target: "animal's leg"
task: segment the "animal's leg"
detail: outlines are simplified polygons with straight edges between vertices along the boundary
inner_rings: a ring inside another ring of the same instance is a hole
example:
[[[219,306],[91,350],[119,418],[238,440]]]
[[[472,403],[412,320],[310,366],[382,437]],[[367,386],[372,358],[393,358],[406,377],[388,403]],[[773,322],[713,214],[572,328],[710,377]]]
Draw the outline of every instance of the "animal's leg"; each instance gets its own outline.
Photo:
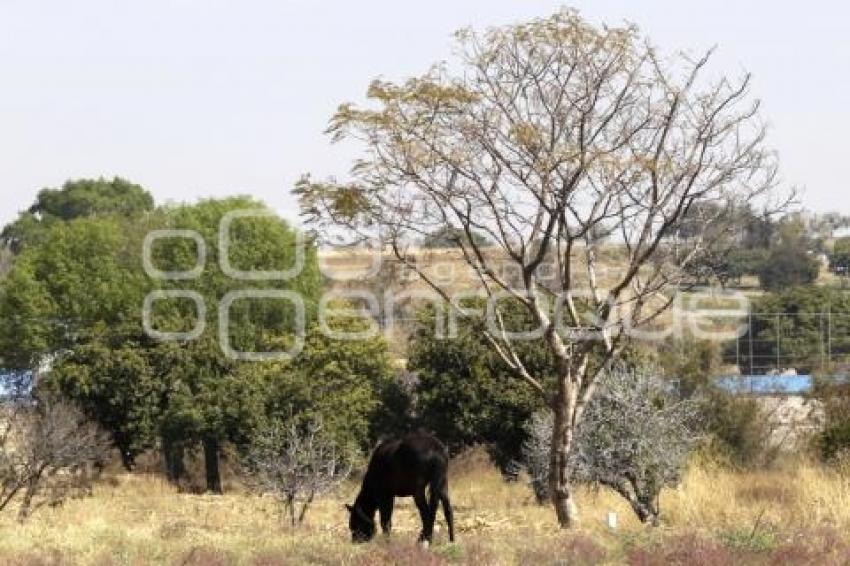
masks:
[[[439,490],[435,482],[432,482],[429,488],[428,513],[429,517],[428,528],[428,540],[430,542],[440,501]]]
[[[442,505],[445,519],[448,525],[449,537],[450,542],[454,542],[454,535],[453,512],[449,497],[448,490],[447,481],[444,481],[439,492],[440,501]]]
[[[384,534],[389,535],[391,531],[391,523],[394,504],[394,497],[389,497],[382,502],[379,508],[381,526]]]
[[[423,526],[419,538],[420,542],[426,542],[430,543],[432,537],[433,521],[433,516],[430,511],[428,503],[425,496],[425,492],[424,488],[414,495],[414,500],[420,515]]]

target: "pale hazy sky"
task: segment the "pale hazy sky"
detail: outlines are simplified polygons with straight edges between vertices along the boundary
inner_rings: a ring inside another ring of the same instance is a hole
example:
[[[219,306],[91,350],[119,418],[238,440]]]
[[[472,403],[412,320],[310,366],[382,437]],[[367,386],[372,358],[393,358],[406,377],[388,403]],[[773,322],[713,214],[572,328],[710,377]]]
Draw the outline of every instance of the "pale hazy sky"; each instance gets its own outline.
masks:
[[[331,146],[322,132],[338,103],[362,100],[369,81],[379,75],[394,80],[423,72],[431,63],[451,57],[451,31],[469,25],[481,28],[549,14],[565,3],[539,0],[462,0],[407,3],[396,1],[188,1],[0,0],[0,225],[31,203],[38,189],[58,186],[68,178],[120,175],[146,186],[160,202],[243,192],[261,198],[291,219],[298,214],[289,190],[300,173],[345,174],[352,154],[351,148]],[[850,133],[850,11],[846,2],[815,0],[791,2],[713,2],[596,0],[570,3],[594,23],[634,21],[663,49],[720,47],[715,66],[734,74],[746,69],[754,72],[754,92],[764,100],[764,114],[772,125],[771,142],[780,152],[784,180],[807,187],[802,202],[813,210],[850,212],[848,137]]]

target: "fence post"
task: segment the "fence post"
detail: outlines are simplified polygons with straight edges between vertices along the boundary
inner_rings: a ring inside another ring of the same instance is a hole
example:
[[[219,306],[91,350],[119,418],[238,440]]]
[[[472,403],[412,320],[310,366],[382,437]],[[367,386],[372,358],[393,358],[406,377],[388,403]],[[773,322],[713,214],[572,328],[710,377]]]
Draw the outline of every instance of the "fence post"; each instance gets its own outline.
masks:
[[[749,374],[753,376],[754,370],[754,361],[753,356],[754,352],[753,343],[753,328],[752,311],[750,311],[748,315],[749,321],[748,320],[749,330],[748,332],[749,336],[749,353],[750,369]]]
[[[827,353],[828,359],[830,366],[832,363],[832,325],[831,306],[829,303],[827,313]]]

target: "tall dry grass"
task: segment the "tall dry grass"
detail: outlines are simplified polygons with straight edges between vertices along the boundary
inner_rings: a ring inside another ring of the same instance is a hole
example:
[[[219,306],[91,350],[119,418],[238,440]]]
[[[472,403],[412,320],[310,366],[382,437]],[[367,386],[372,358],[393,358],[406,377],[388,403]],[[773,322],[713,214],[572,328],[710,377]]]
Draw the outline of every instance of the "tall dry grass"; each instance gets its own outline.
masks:
[[[850,563],[850,546],[843,533],[850,533],[850,479],[848,475],[804,461],[769,471],[737,473],[709,465],[693,466],[678,489],[665,491],[662,501],[663,526],[654,529],[638,524],[622,501],[606,490],[582,490],[578,497],[582,515],[579,529],[566,534],[557,530],[551,509],[536,505],[529,489],[520,483],[505,483],[494,468],[478,459],[465,460],[453,466],[451,490],[456,513],[458,543],[448,545],[444,529],[439,524],[434,547],[425,552],[417,547],[418,515],[410,502],[400,499],[394,519],[394,537],[355,547],[349,543],[343,502],[351,500],[358,486],[349,483],[336,496],[316,502],[302,529],[289,529],[272,500],[235,493],[218,496],[182,495],[157,476],[119,474],[98,485],[92,497],[71,501],[60,507],[44,509],[23,525],[16,523],[13,512],[0,516],[0,563],[37,564],[432,564],[455,563],[486,564],[604,563],[617,564],[706,563],[710,564],[765,563]],[[618,513],[620,527],[613,533],[603,522],[609,510]]]

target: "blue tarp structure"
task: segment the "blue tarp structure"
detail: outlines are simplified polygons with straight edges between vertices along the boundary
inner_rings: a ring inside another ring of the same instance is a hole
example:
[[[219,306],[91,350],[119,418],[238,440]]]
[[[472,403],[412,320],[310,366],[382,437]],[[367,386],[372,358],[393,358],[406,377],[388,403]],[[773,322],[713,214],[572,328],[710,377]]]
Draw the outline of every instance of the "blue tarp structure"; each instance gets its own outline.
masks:
[[[32,385],[32,372],[28,371],[13,371],[0,368],[0,401],[13,394],[18,395],[29,393]]]
[[[729,392],[743,394],[749,393],[754,394],[781,394],[798,395],[808,393],[813,389],[814,380],[811,375],[744,375],[742,376],[732,376],[720,377],[715,380],[715,385]]]

